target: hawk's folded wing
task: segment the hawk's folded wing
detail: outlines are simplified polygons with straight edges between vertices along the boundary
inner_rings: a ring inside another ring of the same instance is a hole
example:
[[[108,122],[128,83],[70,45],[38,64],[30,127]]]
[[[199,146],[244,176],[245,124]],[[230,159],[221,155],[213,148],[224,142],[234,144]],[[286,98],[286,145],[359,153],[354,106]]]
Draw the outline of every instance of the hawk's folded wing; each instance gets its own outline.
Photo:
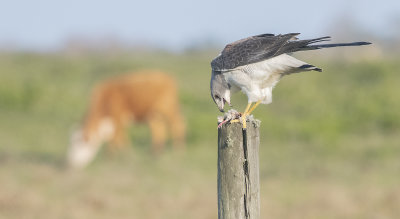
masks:
[[[214,59],[211,64],[214,71],[222,71],[236,68],[237,67],[262,61],[282,54],[302,50],[306,50],[308,44],[329,40],[330,37],[325,37],[314,39],[297,41],[296,37],[300,33],[291,33],[282,35],[267,34],[263,34],[250,37],[236,41],[227,45],[221,53],[221,55]],[[310,47],[309,49],[315,49]]]

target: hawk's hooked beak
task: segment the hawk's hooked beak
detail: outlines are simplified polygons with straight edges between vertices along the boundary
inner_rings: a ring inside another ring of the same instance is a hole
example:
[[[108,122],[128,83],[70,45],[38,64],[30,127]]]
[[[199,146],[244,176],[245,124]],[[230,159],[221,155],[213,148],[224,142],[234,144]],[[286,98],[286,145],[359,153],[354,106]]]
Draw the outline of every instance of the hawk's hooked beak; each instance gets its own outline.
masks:
[[[220,101],[220,104],[217,104],[220,111],[221,112],[225,112],[224,109],[225,102],[226,104],[227,102],[229,106],[233,106],[229,103],[231,102],[229,102],[223,98],[222,97],[222,101]]]

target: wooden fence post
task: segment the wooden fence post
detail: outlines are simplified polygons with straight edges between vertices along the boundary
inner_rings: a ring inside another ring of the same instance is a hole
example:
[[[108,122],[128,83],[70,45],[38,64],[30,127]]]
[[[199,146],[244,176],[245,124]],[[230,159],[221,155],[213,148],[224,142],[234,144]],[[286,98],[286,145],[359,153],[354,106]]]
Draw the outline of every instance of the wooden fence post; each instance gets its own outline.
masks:
[[[254,119],[250,116],[247,122],[247,130],[242,130],[242,123],[226,123],[218,129],[218,219],[260,219],[259,165],[259,131],[260,121]]]

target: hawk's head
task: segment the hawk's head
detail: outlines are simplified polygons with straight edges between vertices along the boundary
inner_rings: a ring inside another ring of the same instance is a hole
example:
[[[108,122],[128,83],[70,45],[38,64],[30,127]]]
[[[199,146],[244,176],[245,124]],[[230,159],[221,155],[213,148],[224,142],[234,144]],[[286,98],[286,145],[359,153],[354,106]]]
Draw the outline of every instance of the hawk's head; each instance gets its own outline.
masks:
[[[210,84],[211,96],[221,112],[224,112],[224,106],[227,102],[230,106],[230,92],[229,85],[226,81],[223,75],[219,72],[212,71],[212,76]]]

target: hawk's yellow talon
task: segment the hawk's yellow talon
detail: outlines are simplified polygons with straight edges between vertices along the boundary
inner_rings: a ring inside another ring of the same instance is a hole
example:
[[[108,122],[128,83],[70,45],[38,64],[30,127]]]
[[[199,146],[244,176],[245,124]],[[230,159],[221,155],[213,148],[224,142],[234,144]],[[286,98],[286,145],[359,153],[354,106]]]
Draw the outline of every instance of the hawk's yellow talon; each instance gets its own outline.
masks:
[[[238,119],[233,119],[235,120],[231,120],[230,123],[236,123],[241,121]]]
[[[247,128],[247,116],[249,116],[252,111],[259,105],[261,101],[257,101],[252,107],[252,103],[248,103],[244,112],[243,113],[239,113],[240,117],[236,119],[233,119],[229,121],[230,124],[235,123],[242,123],[242,128],[245,129]],[[219,128],[222,124],[221,124],[217,127]]]

